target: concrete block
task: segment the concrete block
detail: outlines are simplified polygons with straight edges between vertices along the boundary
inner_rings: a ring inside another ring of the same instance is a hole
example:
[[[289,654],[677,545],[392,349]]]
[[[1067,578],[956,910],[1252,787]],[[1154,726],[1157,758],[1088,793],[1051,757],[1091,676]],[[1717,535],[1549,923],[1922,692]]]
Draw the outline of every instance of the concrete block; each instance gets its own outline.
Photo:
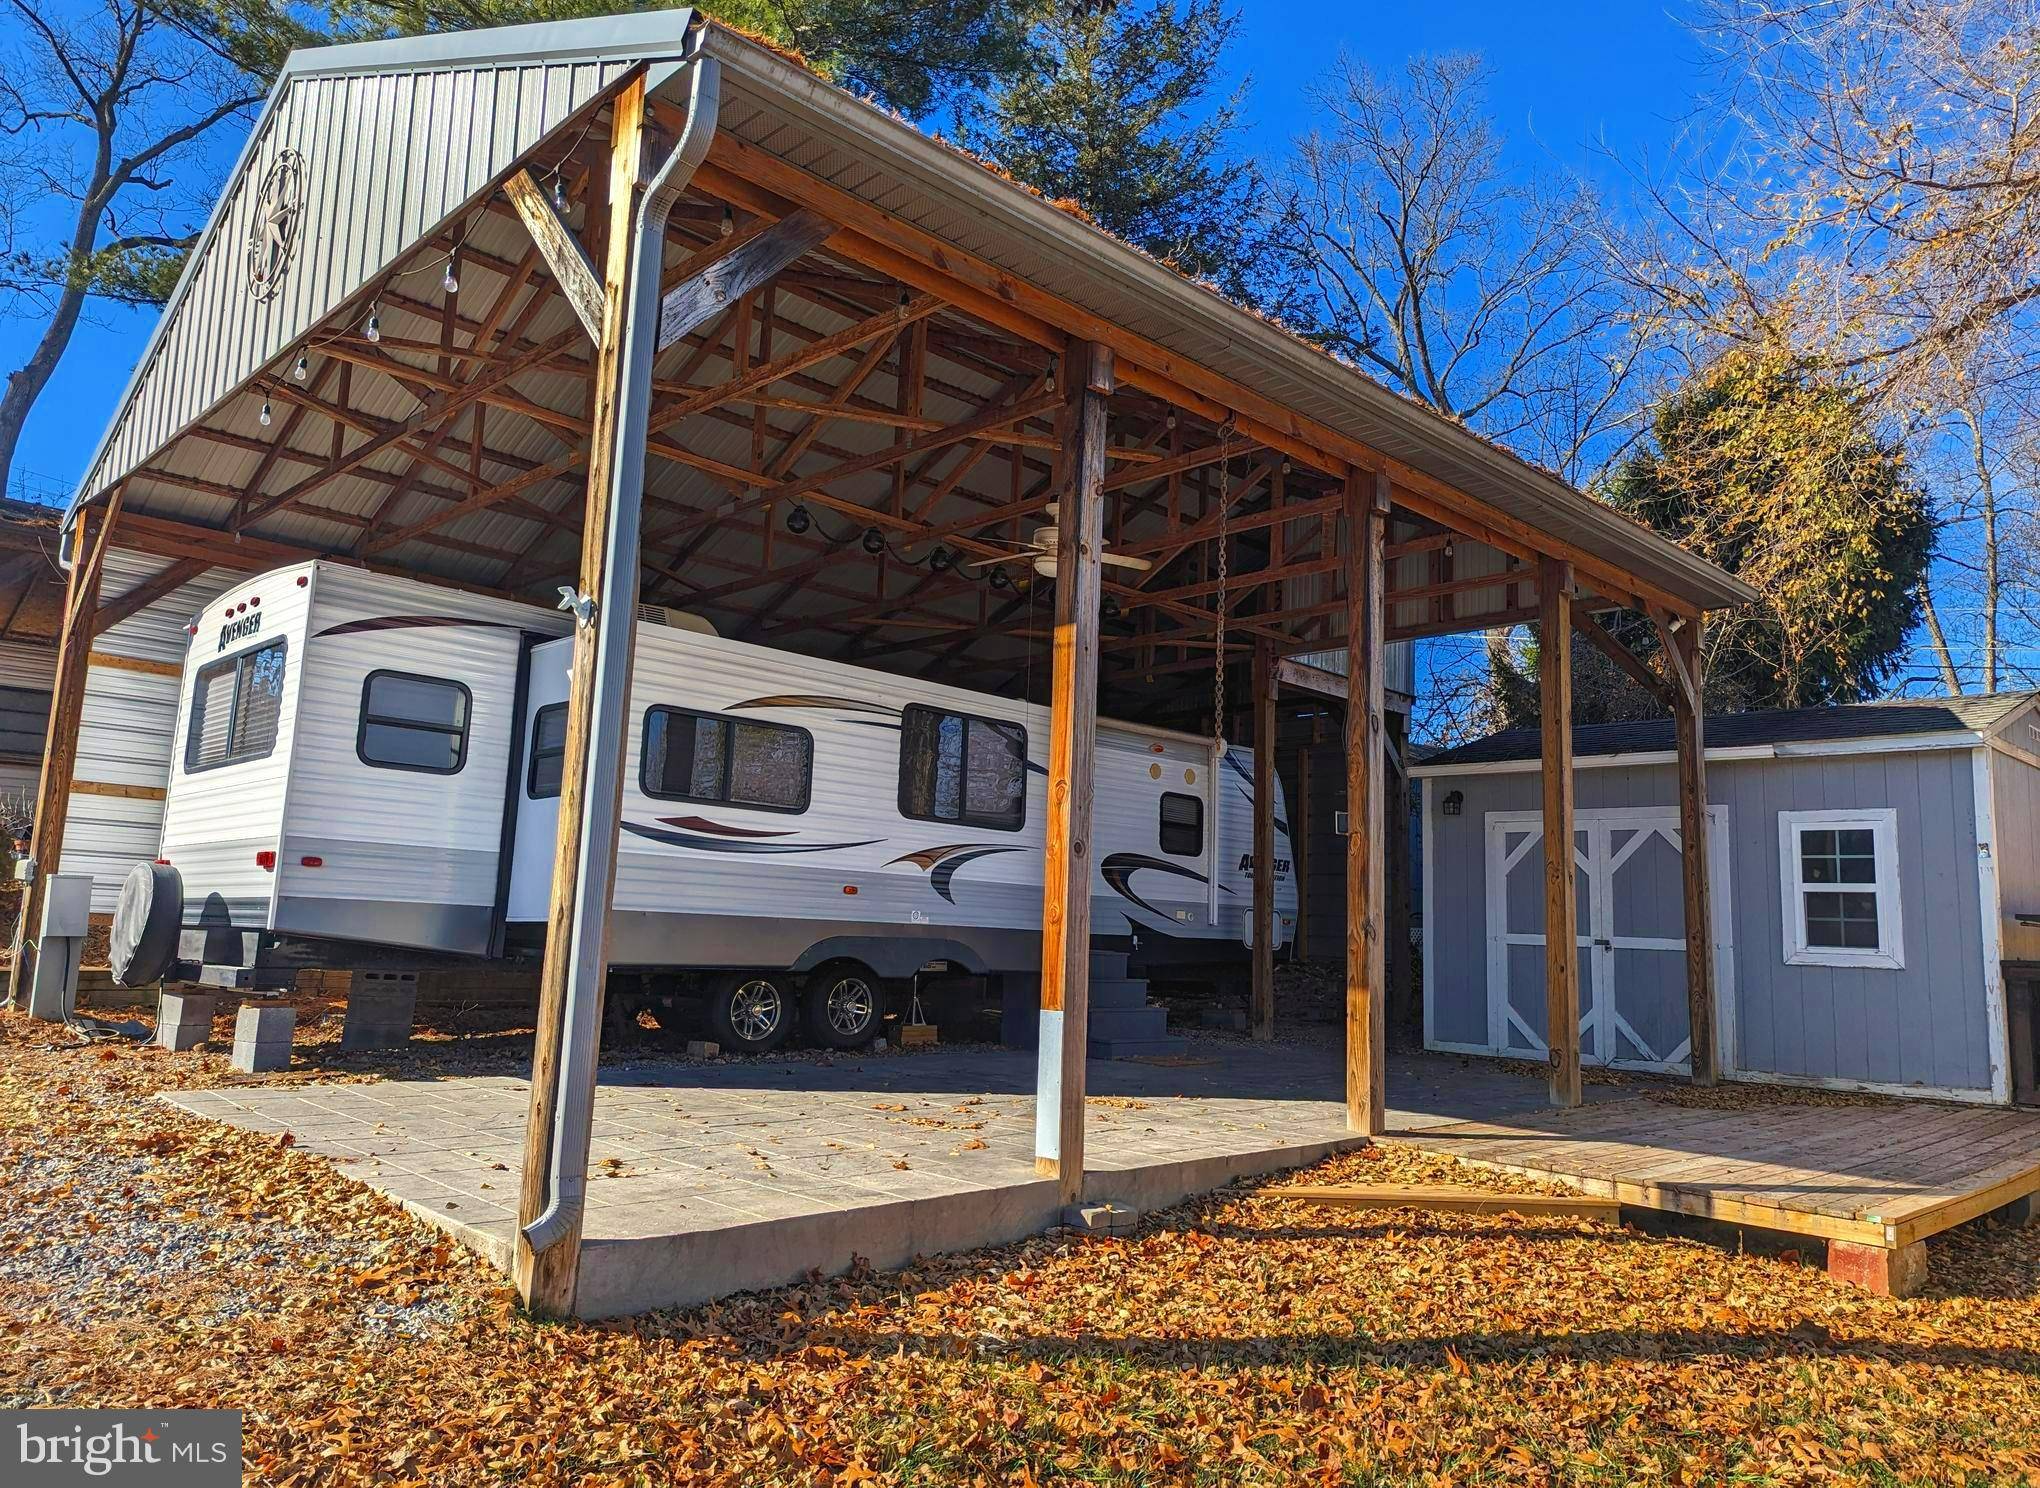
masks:
[[[1108,1201],[1067,1205],[1062,1212],[1062,1224],[1088,1233],[1119,1235],[1131,1233],[1139,1223],[1138,1209]]]
[[[1913,1296],[1926,1284],[1928,1262],[1927,1247],[1922,1240],[1896,1249],[1832,1240],[1828,1244],[1828,1273],[1834,1278],[1852,1283],[1878,1296],[1900,1298]]]
[[[1992,1216],[1999,1222],[2010,1227],[2019,1228],[2028,1227],[2040,1221],[2040,1192],[2021,1197],[2004,1206]]]
[[[244,1003],[238,1010],[231,1064],[244,1073],[263,1073],[289,1068],[296,1015],[296,1009],[285,1006]]]
[[[718,1057],[721,1051],[718,1042],[703,1040],[689,1040],[686,1046],[687,1056],[695,1058],[709,1058]]]
[[[418,992],[417,973],[366,971],[355,974],[348,994],[341,1046],[343,1050],[401,1047],[410,1041]]]
[[[209,1040],[217,1000],[210,994],[164,992],[160,999],[155,1043],[176,1052],[184,1052],[198,1047]]]

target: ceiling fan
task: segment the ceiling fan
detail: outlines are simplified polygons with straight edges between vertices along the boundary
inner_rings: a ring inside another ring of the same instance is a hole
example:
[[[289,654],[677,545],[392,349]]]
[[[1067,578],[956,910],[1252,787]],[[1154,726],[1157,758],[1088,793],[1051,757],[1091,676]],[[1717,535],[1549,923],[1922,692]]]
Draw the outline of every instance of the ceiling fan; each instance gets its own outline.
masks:
[[[973,560],[964,566],[971,568],[987,567],[1019,562],[1029,563],[1037,575],[1050,579],[1056,578],[1059,531],[1057,524],[1059,503],[1048,503],[1044,509],[1049,524],[1035,528],[1028,541],[1009,544],[1014,550],[1011,554]],[[1154,565],[1147,559],[1100,550],[1100,564],[1138,572],[1148,571]]]

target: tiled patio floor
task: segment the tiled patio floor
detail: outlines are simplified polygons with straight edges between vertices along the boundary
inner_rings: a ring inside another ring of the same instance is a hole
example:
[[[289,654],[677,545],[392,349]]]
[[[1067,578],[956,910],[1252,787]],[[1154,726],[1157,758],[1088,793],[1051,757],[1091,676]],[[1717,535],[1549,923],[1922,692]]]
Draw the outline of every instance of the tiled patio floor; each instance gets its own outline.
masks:
[[[1056,1219],[1055,1188],[1033,1172],[1033,1055],[1023,1051],[977,1047],[809,1062],[647,1062],[604,1067],[596,1104],[580,1311],[592,1316],[696,1300],[846,1266],[854,1253],[881,1265],[1031,1234]],[[1345,1128],[1338,1055],[1329,1049],[1200,1039],[1180,1062],[1090,1064],[1086,1192],[1148,1208],[1246,1176],[1311,1162],[1354,1141]],[[186,1110],[248,1129],[283,1132],[507,1264],[529,1081],[501,1075],[188,1092],[167,1097]],[[1395,1060],[1390,1083],[1393,1131],[1497,1116],[1541,1103],[1542,1083],[1448,1056]]]

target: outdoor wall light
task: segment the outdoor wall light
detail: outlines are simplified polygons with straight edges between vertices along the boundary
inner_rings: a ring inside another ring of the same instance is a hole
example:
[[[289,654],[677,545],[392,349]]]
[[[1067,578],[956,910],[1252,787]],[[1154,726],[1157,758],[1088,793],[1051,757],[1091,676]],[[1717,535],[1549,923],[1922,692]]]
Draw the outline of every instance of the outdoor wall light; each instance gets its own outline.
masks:
[[[1457,789],[1447,793],[1443,798],[1441,804],[1442,814],[1446,816],[1457,816],[1461,814],[1463,803],[1463,793]]]

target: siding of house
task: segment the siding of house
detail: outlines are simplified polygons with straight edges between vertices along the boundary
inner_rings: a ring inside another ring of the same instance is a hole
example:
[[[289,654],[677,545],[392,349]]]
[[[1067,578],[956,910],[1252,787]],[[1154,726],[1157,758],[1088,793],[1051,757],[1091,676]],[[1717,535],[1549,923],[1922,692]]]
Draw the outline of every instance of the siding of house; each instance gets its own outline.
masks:
[[[1732,1068],[1751,1074],[1855,1082],[1898,1089],[1989,1092],[1992,1076],[1976,836],[1976,751],[1961,749],[1714,762],[1708,769],[1709,797],[1728,811],[1729,895],[1734,984]],[[1905,967],[1893,970],[1786,965],[1779,838],[1780,811],[1887,806],[1896,811]],[[1430,781],[1424,831],[1433,857],[1427,1040],[1437,1043],[1496,1048],[1488,1028],[1485,823],[1488,812],[1538,810],[1538,775],[1532,772],[1436,777]],[[1676,799],[1672,766],[1586,767],[1576,773],[1576,810],[1672,806]],[[2030,803],[2001,797],[1997,809],[2000,837],[2029,837],[2038,790]],[[1444,817],[1441,802],[1452,789],[1465,795],[1461,815]],[[2030,884],[2040,899],[2040,858]]]

